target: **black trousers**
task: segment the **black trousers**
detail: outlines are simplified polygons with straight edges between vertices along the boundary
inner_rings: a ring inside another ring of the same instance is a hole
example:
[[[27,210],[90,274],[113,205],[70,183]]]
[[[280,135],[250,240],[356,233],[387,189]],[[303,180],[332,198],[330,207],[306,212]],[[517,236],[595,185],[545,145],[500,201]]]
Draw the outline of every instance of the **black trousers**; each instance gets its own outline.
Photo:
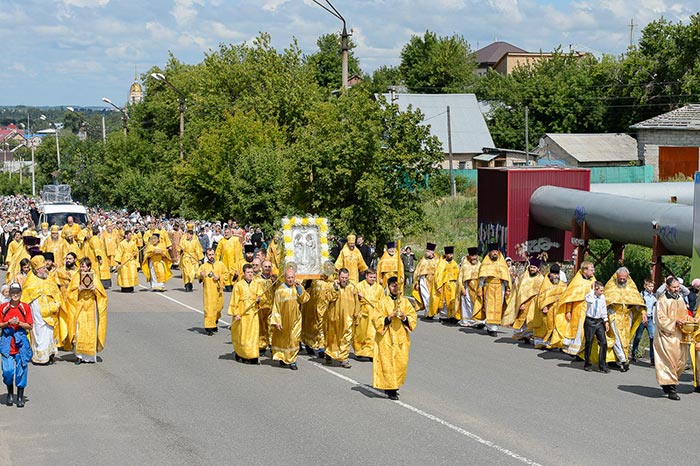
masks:
[[[590,355],[594,336],[596,338],[599,346],[599,367],[602,369],[607,366],[606,361],[607,343],[605,335],[605,321],[601,318],[597,319],[586,317],[584,323],[584,333],[585,343],[584,356],[586,365],[590,365]]]

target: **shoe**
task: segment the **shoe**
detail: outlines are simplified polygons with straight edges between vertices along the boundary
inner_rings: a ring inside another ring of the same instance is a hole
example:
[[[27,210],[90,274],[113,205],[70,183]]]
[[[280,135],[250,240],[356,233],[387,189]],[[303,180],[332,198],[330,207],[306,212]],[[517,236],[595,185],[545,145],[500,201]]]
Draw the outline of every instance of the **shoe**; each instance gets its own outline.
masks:
[[[325,365],[332,365],[332,358],[329,356],[325,355],[324,360],[325,358]]]
[[[671,400],[677,401],[680,400],[680,397],[675,390],[668,392],[668,398]]]
[[[434,316],[427,316],[427,315],[422,318],[425,320],[434,320]]]
[[[241,357],[236,353],[234,351],[234,357],[235,361],[240,362],[242,361]]]
[[[289,365],[290,369],[294,371],[298,370],[298,368],[297,363],[293,363]]]
[[[211,330],[215,333],[218,333],[218,325],[217,327],[215,327]]]
[[[397,390],[385,390],[386,393],[389,400],[395,401],[399,400]]]
[[[531,339],[528,337],[524,337],[522,340],[523,343],[527,345],[531,344]]]
[[[661,387],[664,393],[667,394],[669,393],[669,386],[667,385],[662,385]]]
[[[75,365],[79,365],[83,363],[84,362],[81,358],[77,357],[75,361]]]
[[[16,407],[21,408],[25,406],[24,393],[24,388],[18,388],[17,391]]]
[[[349,361],[347,360],[343,360],[345,361],[341,362],[340,366],[344,368],[348,369],[352,367]]]
[[[14,390],[14,386],[12,385],[6,385],[8,393],[7,394],[6,405],[11,407],[14,403],[14,398],[13,394]]]
[[[610,371],[609,367],[605,366],[603,367],[601,367],[600,370],[602,373],[606,373],[606,374],[610,372]]]
[[[306,353],[309,355],[314,356],[315,354],[315,352],[312,347],[306,346]]]
[[[53,365],[55,362],[55,355],[51,354],[49,357],[48,365]]]
[[[635,354],[634,354],[630,356],[630,362],[637,362],[637,358]]]
[[[325,358],[325,351],[323,349],[319,349],[318,352],[318,358],[322,358],[321,359]]]
[[[591,364],[584,364],[584,371],[589,372],[593,371],[592,370],[592,368]]]
[[[621,372],[625,372],[629,371],[629,362],[625,362],[627,363],[622,363],[621,370]]]
[[[279,365],[282,367],[287,367],[287,364],[282,361],[279,361]]]
[[[213,332],[214,333],[212,329],[206,329],[206,335],[209,336],[213,336]]]
[[[259,356],[262,357],[266,354],[266,349],[260,349],[259,352]]]
[[[487,332],[489,336],[495,337],[499,334],[498,333],[497,331],[489,330]]]

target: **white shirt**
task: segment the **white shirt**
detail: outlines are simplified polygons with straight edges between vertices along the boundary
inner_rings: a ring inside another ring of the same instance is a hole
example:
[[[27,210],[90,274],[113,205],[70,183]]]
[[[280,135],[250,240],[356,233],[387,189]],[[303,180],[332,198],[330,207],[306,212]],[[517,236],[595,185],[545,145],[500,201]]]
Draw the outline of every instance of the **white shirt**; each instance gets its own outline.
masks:
[[[602,319],[606,322],[608,321],[608,317],[606,301],[604,295],[595,296],[593,289],[586,295],[585,299],[587,303],[586,316],[591,318]]]

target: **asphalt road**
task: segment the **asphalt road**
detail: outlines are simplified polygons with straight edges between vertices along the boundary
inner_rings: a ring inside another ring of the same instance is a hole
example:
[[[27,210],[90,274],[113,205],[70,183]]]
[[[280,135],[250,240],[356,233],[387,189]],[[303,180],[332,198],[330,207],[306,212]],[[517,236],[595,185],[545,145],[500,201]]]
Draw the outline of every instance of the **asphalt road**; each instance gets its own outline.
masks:
[[[281,465],[378,464],[571,465],[686,464],[697,440],[696,412],[700,409],[700,394],[692,394],[692,373],[684,373],[679,403],[664,399],[649,363],[639,363],[626,373],[587,373],[562,353],[544,352],[516,344],[504,330],[495,339],[479,331],[420,321],[414,333],[407,380],[400,392],[401,402],[392,402],[371,389],[371,362],[354,362],[351,369],[321,366],[320,361],[302,354],[297,372],[278,367],[266,357],[258,367],[234,362],[229,332],[223,322],[217,336],[202,335],[201,292],[184,293],[177,271],[165,295],[141,289],[129,296],[110,289],[107,346],[98,364],[74,366],[72,354],[64,353],[53,367],[30,367],[26,408],[0,406],[0,465]]]

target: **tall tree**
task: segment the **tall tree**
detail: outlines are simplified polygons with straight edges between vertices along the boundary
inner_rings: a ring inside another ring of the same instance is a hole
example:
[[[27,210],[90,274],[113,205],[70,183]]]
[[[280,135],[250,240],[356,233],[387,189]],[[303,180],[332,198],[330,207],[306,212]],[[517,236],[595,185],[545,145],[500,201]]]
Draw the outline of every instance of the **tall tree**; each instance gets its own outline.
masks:
[[[319,51],[307,57],[306,61],[313,71],[316,80],[319,85],[323,87],[335,89],[342,87],[342,62],[341,39],[340,34],[324,34],[316,41]],[[361,75],[361,71],[359,61],[355,56],[353,50],[357,46],[349,37],[348,42],[348,76],[356,75]]]
[[[401,63],[399,68],[404,81],[411,91],[421,93],[456,93],[468,91],[476,80],[475,70],[477,66],[475,56],[466,40],[457,34],[447,37],[438,37],[434,32],[426,31],[423,37],[413,35],[408,43],[403,48],[401,54]]]

